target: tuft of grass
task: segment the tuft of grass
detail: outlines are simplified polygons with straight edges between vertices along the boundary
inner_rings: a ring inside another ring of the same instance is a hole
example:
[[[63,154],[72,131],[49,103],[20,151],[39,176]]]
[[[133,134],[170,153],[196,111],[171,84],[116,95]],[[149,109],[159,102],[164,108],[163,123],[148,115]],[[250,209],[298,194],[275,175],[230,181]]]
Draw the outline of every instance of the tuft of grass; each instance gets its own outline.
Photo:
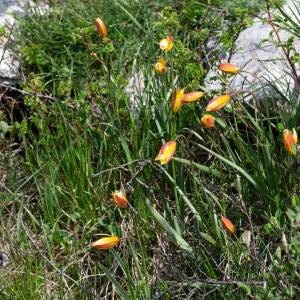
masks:
[[[290,157],[282,145],[282,130],[298,126],[299,101],[290,105],[290,113],[269,115],[268,111],[251,110],[243,104],[244,94],[234,94],[229,106],[215,113],[216,127],[208,130],[199,125],[207,102],[215,92],[205,90],[203,79],[210,65],[219,63],[216,56],[206,57],[207,43],[210,38],[218,38],[224,51],[235,51],[235,37],[246,25],[259,3],[237,2],[241,9],[234,9],[224,1],[118,1],[86,1],[68,0],[54,3],[46,15],[34,14],[21,22],[22,38],[20,48],[23,59],[22,66],[26,79],[21,88],[28,93],[22,99],[25,108],[21,120],[16,120],[13,114],[6,120],[12,128],[3,137],[5,148],[0,164],[9,172],[1,184],[0,231],[0,249],[9,254],[12,263],[0,272],[2,299],[191,299],[206,298],[258,299],[295,298],[300,286],[297,266],[299,262],[299,157]],[[184,106],[176,115],[171,112],[170,98],[175,87],[184,87],[186,91],[203,90],[207,93],[199,102]],[[111,234],[122,238],[119,247],[106,251],[95,251],[90,244],[102,234]],[[175,156],[165,167],[154,161],[162,144],[176,138],[177,146]],[[145,88],[132,100],[125,90],[132,73],[140,77]],[[129,205],[126,209],[118,209],[111,197],[111,192],[120,189],[121,182],[125,188]],[[175,44],[171,52],[163,54],[158,47],[159,39],[173,33]],[[109,39],[99,39],[94,23],[96,17],[104,18],[108,28]],[[166,57],[168,70],[164,75],[154,74],[153,66],[159,56]],[[229,235],[222,226],[221,216],[227,216],[236,227],[235,234]],[[13,147],[19,138],[18,152]]]

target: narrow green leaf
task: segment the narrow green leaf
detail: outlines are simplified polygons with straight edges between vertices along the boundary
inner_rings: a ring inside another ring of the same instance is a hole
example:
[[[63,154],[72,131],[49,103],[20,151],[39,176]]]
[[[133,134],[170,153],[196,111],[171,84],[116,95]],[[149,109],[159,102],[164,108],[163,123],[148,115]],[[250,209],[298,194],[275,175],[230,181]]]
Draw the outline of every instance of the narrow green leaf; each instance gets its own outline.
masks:
[[[211,168],[194,162],[184,159],[176,157],[175,157],[172,159],[180,163],[190,166],[194,167],[199,170],[203,172],[211,175],[215,177],[220,178],[222,177],[222,173],[217,170]]]
[[[145,202],[149,210],[158,223],[159,223],[164,230],[171,235],[173,239],[178,245],[181,248],[185,251],[191,254],[193,254],[193,250],[191,246],[177,233],[152,205],[149,199],[145,199],[147,200]]]
[[[128,294],[123,288],[120,284],[106,267],[105,267],[100,263],[99,262],[100,267],[110,280],[116,288],[116,289],[120,296],[122,296],[122,299],[129,300],[131,299]]]

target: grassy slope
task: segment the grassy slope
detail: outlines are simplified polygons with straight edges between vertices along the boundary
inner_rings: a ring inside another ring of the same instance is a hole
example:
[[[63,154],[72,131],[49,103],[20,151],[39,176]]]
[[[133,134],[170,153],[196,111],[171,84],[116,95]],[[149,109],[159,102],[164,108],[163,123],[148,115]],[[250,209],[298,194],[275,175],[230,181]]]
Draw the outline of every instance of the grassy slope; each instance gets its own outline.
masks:
[[[278,117],[265,117],[257,113],[251,116],[240,103],[241,96],[235,96],[232,107],[217,114],[217,129],[205,130],[198,123],[212,94],[208,93],[198,105],[185,106],[176,116],[170,112],[170,97],[174,86],[183,86],[189,91],[202,88],[207,62],[199,63],[197,46],[204,44],[208,35],[214,35],[230,46],[232,42],[222,30],[223,25],[235,32],[239,27],[240,12],[227,11],[225,20],[221,18],[220,4],[214,8],[189,4],[180,9],[180,2],[157,3],[149,0],[139,4],[133,0],[128,6],[98,1],[77,1],[73,0],[55,4],[49,16],[35,16],[23,24],[23,41],[21,47],[27,79],[24,89],[49,94],[55,99],[50,103],[39,97],[24,98],[29,114],[15,131],[23,138],[21,146],[24,162],[10,161],[21,166],[22,174],[16,168],[5,184],[12,193],[3,192],[3,203],[0,208],[1,241],[12,258],[12,264],[0,273],[1,287],[0,291],[2,299],[95,299],[181,299],[206,297],[241,299],[254,294],[259,300],[274,296],[293,297],[299,283],[297,272],[299,249],[297,227],[299,223],[299,190],[296,160],[287,155],[281,144],[280,127],[289,125]],[[167,55],[169,70],[165,77],[154,75],[153,64],[159,55],[158,41],[170,32],[175,36],[175,49]],[[129,75],[134,68],[142,70],[145,78],[145,90],[134,113],[125,90]],[[90,250],[90,243],[102,233],[125,237],[118,248],[105,252]],[[176,158],[164,168],[153,161],[163,143],[175,137],[177,141]],[[111,192],[119,188],[121,181],[125,186],[130,207],[120,211],[111,200]],[[112,43],[101,44],[94,25],[95,16],[105,16]],[[220,222],[221,215],[226,215],[236,224],[237,232],[232,237],[224,231]],[[89,54],[95,52],[104,65]],[[296,118],[289,117],[289,122],[296,126]],[[2,160],[7,162],[13,154],[9,153]],[[182,13],[174,14],[175,8]]]

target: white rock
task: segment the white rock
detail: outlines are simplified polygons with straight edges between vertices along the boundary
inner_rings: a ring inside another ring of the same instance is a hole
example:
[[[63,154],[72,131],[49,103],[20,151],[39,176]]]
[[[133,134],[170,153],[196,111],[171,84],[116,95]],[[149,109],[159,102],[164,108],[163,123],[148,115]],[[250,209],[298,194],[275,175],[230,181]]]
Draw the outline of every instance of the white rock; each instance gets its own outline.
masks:
[[[7,37],[0,37],[0,83],[9,84],[20,80],[20,58],[17,51],[11,49],[17,49],[17,45],[10,46],[16,42],[13,37],[14,31],[18,28],[14,15],[24,15],[25,11],[24,7],[29,5],[29,6],[37,11],[42,14],[48,10],[48,6],[43,4],[38,6],[32,1],[24,0],[0,0],[0,27],[4,27],[7,33]]]
[[[128,83],[124,91],[128,94],[129,98],[130,106],[132,111],[135,112],[137,109],[143,94],[145,87],[145,79],[143,73],[140,71],[133,70],[132,74],[130,75]]]
[[[242,89],[254,91],[259,100],[266,100],[266,94],[271,94],[276,97],[280,98],[280,94],[275,91],[277,89],[286,96],[292,98],[293,93],[299,91],[299,84],[297,83],[281,47],[275,47],[274,43],[263,41],[269,39],[273,28],[268,24],[264,24],[261,19],[255,17],[253,25],[241,32],[236,42],[237,50],[233,55],[230,62],[238,65],[240,69],[248,72],[229,77],[230,88],[234,90],[240,90]],[[205,80],[207,89],[210,90],[221,90],[223,87],[220,80],[214,80],[212,77],[219,76],[219,72],[215,67],[209,71]],[[293,3],[295,3],[299,11],[300,5],[300,0],[290,0],[282,7],[286,12],[294,18],[300,17]],[[291,36],[287,31],[280,30],[279,34],[282,41],[286,41]],[[295,38],[294,46],[297,52],[300,53],[300,40]],[[268,16],[263,14],[262,19]],[[275,35],[274,40],[277,41]],[[293,13],[297,15],[295,17]],[[252,97],[247,98],[251,99]]]

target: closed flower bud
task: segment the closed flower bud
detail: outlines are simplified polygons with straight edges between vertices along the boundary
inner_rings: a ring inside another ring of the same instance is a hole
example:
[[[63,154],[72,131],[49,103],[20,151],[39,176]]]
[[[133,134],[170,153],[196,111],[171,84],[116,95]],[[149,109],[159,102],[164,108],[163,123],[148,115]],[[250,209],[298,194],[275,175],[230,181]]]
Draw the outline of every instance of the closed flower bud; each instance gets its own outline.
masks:
[[[100,36],[103,38],[107,37],[108,36],[106,26],[103,20],[99,18],[96,18],[96,26]]]
[[[203,92],[197,91],[196,92],[192,92],[184,94],[182,98],[181,99],[182,104],[190,104],[190,103],[198,101],[204,94]]]
[[[225,95],[219,96],[209,101],[208,106],[207,104],[206,110],[207,112],[211,112],[216,111],[222,108],[227,105],[231,98],[231,96],[227,94],[228,95]]]
[[[290,155],[296,155],[296,145],[298,141],[297,133],[295,129],[292,130],[284,129],[283,134],[282,140],[286,150],[287,150]]]
[[[160,45],[160,49],[164,51],[164,52],[168,52],[172,49],[173,45],[173,37],[171,36],[167,36],[167,38],[161,40],[159,44]]]
[[[172,100],[172,109],[173,113],[175,113],[179,111],[182,105],[182,101],[181,100],[184,94],[184,89],[177,88],[173,93]]]
[[[155,72],[159,74],[160,73],[166,73],[167,69],[165,60],[163,58],[159,58],[159,59],[155,65],[154,64],[154,68]]]
[[[211,128],[215,127],[215,117],[209,114],[205,114],[201,119],[201,123],[203,127],[207,128]]]
[[[97,249],[104,250],[110,249],[117,245],[120,241],[120,238],[116,236],[106,236],[108,237],[104,237],[96,241],[91,244],[92,247]]]
[[[235,232],[235,227],[231,221],[227,218],[222,216],[221,219],[222,224],[226,231],[230,234],[234,234]]]
[[[126,208],[127,206],[127,200],[125,190],[123,186],[123,184],[121,184],[121,186],[120,190],[117,190],[114,192],[112,194],[113,199],[119,208]]]
[[[172,140],[163,145],[160,150],[159,153],[155,159],[155,160],[159,160],[161,163],[161,165],[167,164],[172,158],[175,152],[176,148],[176,141]]]
[[[234,64],[228,63],[223,63],[218,66],[218,68],[219,70],[227,74],[237,74],[239,71],[238,66]]]

